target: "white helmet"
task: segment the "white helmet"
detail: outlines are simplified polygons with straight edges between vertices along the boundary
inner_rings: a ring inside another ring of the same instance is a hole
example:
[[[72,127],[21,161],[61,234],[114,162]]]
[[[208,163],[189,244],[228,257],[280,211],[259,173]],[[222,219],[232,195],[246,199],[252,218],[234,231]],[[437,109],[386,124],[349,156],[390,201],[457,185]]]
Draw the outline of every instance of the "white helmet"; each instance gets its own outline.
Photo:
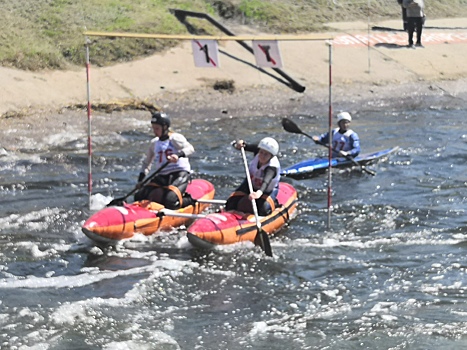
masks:
[[[259,148],[264,150],[270,153],[274,156],[276,156],[279,152],[279,145],[277,141],[273,138],[269,137],[265,137],[259,142],[258,147]]]
[[[341,112],[337,114],[337,123],[338,123],[342,120],[348,120],[349,122],[353,120],[352,119],[351,115],[347,112]]]

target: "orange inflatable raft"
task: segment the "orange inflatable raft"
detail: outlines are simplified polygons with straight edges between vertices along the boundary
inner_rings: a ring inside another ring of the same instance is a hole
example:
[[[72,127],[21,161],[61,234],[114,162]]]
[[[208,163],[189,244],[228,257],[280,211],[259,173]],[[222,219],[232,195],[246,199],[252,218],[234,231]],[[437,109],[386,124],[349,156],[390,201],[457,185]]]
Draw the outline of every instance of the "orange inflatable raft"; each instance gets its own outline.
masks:
[[[187,191],[197,203],[177,210],[168,211],[174,215],[163,215],[165,210],[163,206],[157,203],[148,201],[135,202],[130,204],[124,203],[123,206],[114,206],[105,208],[92,215],[82,226],[82,230],[85,235],[97,243],[106,244],[114,244],[121,240],[132,238],[135,234],[140,233],[146,235],[151,235],[160,230],[165,230],[187,224],[195,218],[200,213],[210,205],[208,201],[214,199],[215,189],[212,183],[202,179],[194,179],[188,186]]]
[[[245,241],[250,241],[254,243],[258,231],[254,215],[252,214],[235,211],[226,211],[218,213],[212,213],[203,218],[198,219],[191,224],[187,230],[187,237],[189,241],[193,246],[204,249],[211,249],[217,245],[224,245],[237,243]],[[297,193],[294,187],[290,184],[281,182],[279,185],[279,192],[277,198],[280,205],[268,216],[260,217],[261,227],[267,234],[271,235],[278,231],[293,218],[297,207]]]

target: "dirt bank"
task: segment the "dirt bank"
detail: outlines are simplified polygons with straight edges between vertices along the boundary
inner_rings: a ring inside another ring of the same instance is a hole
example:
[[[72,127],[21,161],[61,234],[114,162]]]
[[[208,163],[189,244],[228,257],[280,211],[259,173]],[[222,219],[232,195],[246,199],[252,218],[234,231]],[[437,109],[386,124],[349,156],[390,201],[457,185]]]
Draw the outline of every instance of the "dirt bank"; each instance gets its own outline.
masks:
[[[302,93],[296,92],[279,82],[277,78],[263,73],[254,68],[254,57],[235,42],[220,43],[221,50],[229,54],[220,56],[221,68],[196,68],[193,62],[191,44],[187,43],[162,55],[157,55],[133,62],[102,68],[91,67],[91,99],[94,104],[115,101],[143,100],[163,108],[173,115],[204,117],[208,112],[210,116],[235,116],[249,114],[274,114],[311,113],[302,109],[305,102],[315,101],[320,104],[326,104],[329,98],[329,47],[324,41],[288,41],[280,43],[284,71],[307,89]],[[346,23],[330,24],[329,35],[339,39],[332,49],[332,99],[337,108],[346,108],[347,103],[358,105],[359,101],[378,100],[400,96],[409,96],[414,92],[425,94],[445,94],[461,100],[467,100],[467,67],[464,62],[467,55],[467,30],[460,28],[460,23],[466,23],[465,19],[432,20],[424,31],[425,49],[409,49],[400,43],[406,33],[400,31],[400,20],[382,22],[371,25],[394,29],[381,32],[371,31],[371,44],[369,48],[361,43],[367,35],[368,24],[362,23]],[[2,78],[0,82],[0,123],[4,132],[15,127],[18,133],[32,125],[47,132],[53,129],[50,123],[57,123],[62,108],[77,105],[86,105],[87,97],[85,67],[71,71],[26,72],[0,67]],[[214,90],[214,83],[232,81],[234,86],[233,92]],[[53,114],[55,118],[46,118]]]

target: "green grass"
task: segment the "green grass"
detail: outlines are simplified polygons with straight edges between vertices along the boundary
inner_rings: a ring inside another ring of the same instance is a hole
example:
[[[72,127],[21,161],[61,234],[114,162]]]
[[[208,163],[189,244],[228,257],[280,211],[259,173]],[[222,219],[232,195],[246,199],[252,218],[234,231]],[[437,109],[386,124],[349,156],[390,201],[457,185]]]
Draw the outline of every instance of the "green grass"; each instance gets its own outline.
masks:
[[[34,0],[33,7],[30,0],[15,0],[13,1],[0,1],[0,65],[28,70],[53,69],[65,69],[75,65],[84,65],[85,54],[83,33],[85,30],[168,34],[187,34],[187,29],[170,13],[169,8],[181,9],[207,13],[227,26],[235,24],[244,24],[256,27],[265,32],[277,34],[284,33],[315,32],[324,29],[323,24],[330,22],[361,20],[367,21],[369,15],[372,20],[400,18],[400,8],[396,0],[273,0],[266,1],[254,0],[78,0]],[[93,64],[103,66],[126,61],[159,52],[178,44],[178,41],[97,38],[93,37],[90,49]],[[429,19],[451,17],[467,17],[467,0],[439,0],[427,2],[427,15]],[[190,23],[202,33],[218,33],[207,21],[189,19]]]

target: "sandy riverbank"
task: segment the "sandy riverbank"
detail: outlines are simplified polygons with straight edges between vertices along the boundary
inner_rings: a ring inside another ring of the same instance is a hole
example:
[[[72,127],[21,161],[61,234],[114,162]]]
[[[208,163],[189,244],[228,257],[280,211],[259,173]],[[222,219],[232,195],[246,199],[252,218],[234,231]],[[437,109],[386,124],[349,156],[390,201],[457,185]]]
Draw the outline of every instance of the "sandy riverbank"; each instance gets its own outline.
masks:
[[[325,104],[329,95],[329,49],[324,41],[289,41],[280,43],[284,72],[306,88],[304,93],[295,92],[274,78],[255,69],[253,56],[235,42],[220,43],[221,49],[229,54],[220,56],[221,68],[196,68],[193,62],[191,43],[186,43],[163,54],[153,56],[132,62],[103,68],[91,67],[91,99],[94,104],[120,100],[145,100],[162,107],[172,114],[192,113],[201,115],[207,110],[213,110],[222,115],[236,112],[273,113],[279,109],[292,113],[300,111],[301,101],[318,101]],[[332,52],[332,94],[334,103],[341,104],[351,101],[378,99],[409,94],[414,90],[436,94],[443,93],[464,99],[467,95],[467,67],[464,60],[467,55],[467,31],[461,27],[466,19],[431,20],[424,31],[425,49],[409,49],[395,40],[406,34],[400,31],[401,23],[397,20],[370,24],[374,26],[395,29],[382,32],[371,31],[370,35],[384,41],[370,46],[360,45],[334,45]],[[6,116],[22,116],[29,119],[39,115],[46,115],[67,106],[86,103],[86,73],[84,67],[69,71],[27,72],[0,67],[1,82],[0,111],[0,124],[12,124]],[[368,23],[330,23],[330,36],[347,36],[363,38],[367,35]],[[236,90],[232,93],[216,91],[212,88],[215,82],[232,80]],[[459,40],[440,42],[432,39],[440,33],[454,33]],[[248,28],[236,28],[237,34],[252,34]]]

